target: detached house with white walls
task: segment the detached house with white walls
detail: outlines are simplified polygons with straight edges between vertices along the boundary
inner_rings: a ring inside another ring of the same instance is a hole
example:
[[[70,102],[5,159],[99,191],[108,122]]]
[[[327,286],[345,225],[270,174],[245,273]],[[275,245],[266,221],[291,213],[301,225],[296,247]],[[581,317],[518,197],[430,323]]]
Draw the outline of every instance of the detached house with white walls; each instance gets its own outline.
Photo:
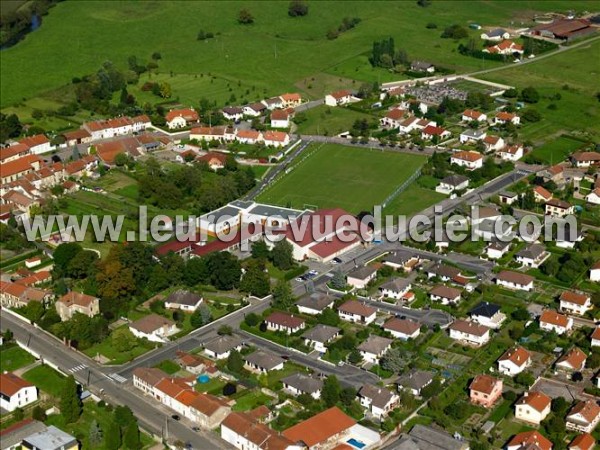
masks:
[[[526,422],[534,425],[538,425],[547,417],[551,410],[551,398],[541,392],[532,392],[525,392],[523,396],[515,405],[515,419]]]
[[[531,364],[531,354],[524,348],[520,346],[516,346],[506,351],[498,360],[498,371],[502,374],[513,377],[527,369]]]
[[[489,342],[490,336],[490,328],[478,324],[474,322],[462,320],[457,320],[451,324],[449,328],[449,335],[452,339],[476,346],[480,346]]]
[[[593,308],[590,295],[585,293],[579,293],[571,291],[564,291],[560,297],[560,311],[567,313],[580,315],[584,315],[585,313]]]
[[[560,335],[564,334],[568,332],[572,329],[573,325],[573,319],[565,315],[559,314],[554,310],[548,309],[543,312],[540,317],[539,320],[540,329],[547,331],[553,331]]]
[[[7,372],[0,374],[0,407],[6,411],[11,412],[18,408],[22,408],[38,400],[38,395],[37,388],[29,382],[10,372]]]

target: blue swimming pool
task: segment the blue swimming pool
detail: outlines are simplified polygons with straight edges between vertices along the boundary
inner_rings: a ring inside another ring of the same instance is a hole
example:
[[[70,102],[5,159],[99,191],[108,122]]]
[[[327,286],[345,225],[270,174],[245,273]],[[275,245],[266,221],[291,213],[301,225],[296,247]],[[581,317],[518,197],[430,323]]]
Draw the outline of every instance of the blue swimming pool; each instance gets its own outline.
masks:
[[[210,377],[208,375],[204,374],[197,377],[197,381],[202,384],[208,383],[210,381]]]
[[[351,438],[346,442],[356,448],[361,449],[366,446],[366,444],[353,438]]]

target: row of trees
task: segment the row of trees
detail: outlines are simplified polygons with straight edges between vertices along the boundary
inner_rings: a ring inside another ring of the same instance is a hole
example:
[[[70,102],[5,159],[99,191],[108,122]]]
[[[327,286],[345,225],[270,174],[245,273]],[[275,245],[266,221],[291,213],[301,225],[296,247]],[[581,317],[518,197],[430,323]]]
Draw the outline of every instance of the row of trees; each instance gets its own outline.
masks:
[[[392,68],[398,65],[402,65],[406,66],[410,64],[407,53],[403,49],[396,50],[394,40],[391,36],[389,38],[373,42],[372,52],[369,58],[371,65],[375,67]]]

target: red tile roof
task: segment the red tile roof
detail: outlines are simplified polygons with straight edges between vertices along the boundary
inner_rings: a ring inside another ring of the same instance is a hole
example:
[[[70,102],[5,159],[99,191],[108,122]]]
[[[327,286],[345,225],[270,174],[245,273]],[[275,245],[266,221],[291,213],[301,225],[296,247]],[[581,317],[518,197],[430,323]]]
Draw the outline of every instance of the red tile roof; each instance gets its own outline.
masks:
[[[576,347],[574,347],[558,359],[556,364],[567,365],[575,370],[580,370],[584,366],[587,356],[583,351]]]
[[[420,324],[411,320],[395,318],[392,318],[385,322],[383,326],[384,330],[389,330],[394,331],[408,335],[412,335],[413,334],[420,329]]]
[[[539,448],[539,450],[551,450],[553,446],[551,441],[546,438],[537,431],[529,431],[527,432],[523,432],[516,435],[511,439],[507,446],[507,447],[520,446],[519,448]],[[536,447],[529,447],[534,446]]]
[[[465,116],[466,116],[474,120],[476,120],[480,117],[484,115],[484,114],[478,111],[470,109],[468,109],[464,111],[462,115]]]
[[[471,391],[475,391],[480,392],[487,394],[491,394],[493,391],[501,381],[489,375],[484,374],[482,375],[478,375],[474,378],[469,387]]]
[[[357,423],[355,420],[345,414],[335,406],[283,431],[283,436],[294,442],[302,442],[310,448],[324,442],[348,429]]]
[[[29,153],[30,149],[27,145],[18,143],[9,147],[3,148],[0,149],[0,161],[3,161],[7,159],[21,154],[25,154]]]
[[[510,271],[504,271],[500,272],[497,276],[497,279],[503,281],[520,285],[525,286],[529,284],[535,280],[535,278],[531,276],[522,273]]]
[[[429,125],[428,125],[423,129],[423,133],[427,135],[438,136],[440,136],[446,132],[445,128]]]
[[[537,392],[533,391],[525,394],[517,403],[519,405],[527,405],[533,408],[540,413],[544,411],[551,403],[551,398],[545,394],[541,392]]]
[[[560,295],[560,300],[565,302],[582,306],[586,304],[590,300],[590,296],[586,294],[571,292],[573,291],[565,291]]]
[[[71,291],[61,297],[58,301],[64,304],[69,307],[72,305],[76,305],[88,308],[91,304],[98,300],[97,298],[86,294],[74,291]]]
[[[572,416],[577,414],[582,416],[588,423],[594,422],[596,418],[600,415],[600,407],[595,401],[591,400],[587,400],[585,401],[581,401],[574,406],[570,411],[567,416],[567,420]]]
[[[346,90],[341,90],[339,91],[334,92],[330,95],[333,97],[337,100],[341,99],[348,96],[351,96],[352,94],[350,91]]]
[[[499,359],[499,361],[506,361],[506,360],[510,361],[517,366],[521,367],[526,364],[529,359],[530,361],[531,355],[527,350],[522,347],[518,346],[519,347],[512,348],[506,351]]]
[[[274,131],[270,130],[265,132],[263,137],[265,141],[267,141],[284,142],[288,136],[287,133],[279,131]]]
[[[364,317],[368,317],[375,313],[376,313],[376,309],[369,306],[358,301],[354,300],[349,300],[338,307],[338,311],[349,314],[354,315],[359,315]]]
[[[398,120],[402,119],[406,115],[406,111],[402,109],[396,108],[394,108],[387,113],[385,117],[386,117],[393,120]]]
[[[584,433],[575,437],[569,445],[569,450],[592,450],[594,447],[596,442],[593,436],[588,433]]]
[[[305,322],[305,320],[294,315],[281,312],[272,312],[265,320],[266,322],[293,329],[302,326]]]
[[[45,135],[41,134],[40,134],[32,136],[26,137],[20,140],[19,143],[24,144],[30,148],[40,145],[46,144],[50,142],[48,138]]]
[[[32,387],[34,385],[12,373],[9,372],[0,374],[0,393],[1,393],[9,397],[11,397],[17,393],[21,390],[28,387]]]
[[[188,122],[196,122],[199,120],[199,116],[197,112],[192,109],[188,108],[178,109],[172,110],[167,113],[165,117],[166,121],[169,122],[178,117],[182,117]]]
[[[516,116],[515,114],[504,111],[500,111],[502,112],[497,113],[495,117],[500,120],[505,121],[509,121],[513,120]]]
[[[452,155],[452,158],[466,161],[473,162],[483,159],[483,157],[480,153],[473,151],[460,151]]]
[[[472,335],[482,337],[491,330],[487,327],[478,324],[474,322],[462,320],[457,320],[450,325],[449,329]]]
[[[2,164],[1,177],[7,177],[13,175],[17,175],[24,172],[34,170],[33,165],[37,163],[41,165],[42,161],[40,157],[36,155],[27,155],[18,159]]]
[[[567,316],[558,313],[554,310],[549,309],[543,312],[540,317],[540,323],[546,323],[562,327],[567,327],[569,321]]]

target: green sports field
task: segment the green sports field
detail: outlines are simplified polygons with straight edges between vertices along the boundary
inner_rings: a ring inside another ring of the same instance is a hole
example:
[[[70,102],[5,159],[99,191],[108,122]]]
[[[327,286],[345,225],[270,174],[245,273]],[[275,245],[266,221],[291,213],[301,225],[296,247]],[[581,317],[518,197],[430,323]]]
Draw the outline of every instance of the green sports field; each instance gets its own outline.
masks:
[[[258,200],[262,202],[299,208],[310,205],[321,208],[340,207],[354,213],[372,210],[374,205],[381,204],[390,193],[425,163],[426,158],[421,156],[350,147],[333,144],[314,144],[305,151],[296,165],[291,166],[291,170],[260,195]]]

